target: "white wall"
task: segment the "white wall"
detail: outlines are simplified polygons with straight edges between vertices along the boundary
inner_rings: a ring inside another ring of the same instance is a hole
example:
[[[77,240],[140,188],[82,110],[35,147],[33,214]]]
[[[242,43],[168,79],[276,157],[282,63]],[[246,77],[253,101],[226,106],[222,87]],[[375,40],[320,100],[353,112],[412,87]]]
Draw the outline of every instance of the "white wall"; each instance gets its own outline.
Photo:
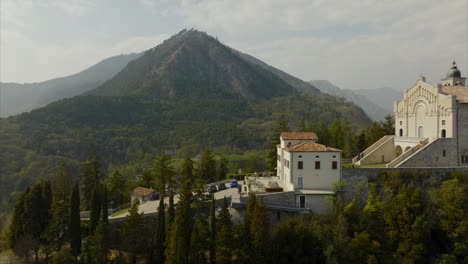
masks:
[[[293,163],[291,167],[292,179],[293,183],[297,188],[298,181],[298,177],[302,177],[303,181],[303,189],[318,190],[333,190],[333,183],[340,180],[341,170],[341,152],[292,152],[292,157]],[[298,161],[303,161],[303,170],[298,169]],[[315,161],[320,161],[320,169],[315,169]],[[337,169],[332,169],[332,161],[337,161]]]

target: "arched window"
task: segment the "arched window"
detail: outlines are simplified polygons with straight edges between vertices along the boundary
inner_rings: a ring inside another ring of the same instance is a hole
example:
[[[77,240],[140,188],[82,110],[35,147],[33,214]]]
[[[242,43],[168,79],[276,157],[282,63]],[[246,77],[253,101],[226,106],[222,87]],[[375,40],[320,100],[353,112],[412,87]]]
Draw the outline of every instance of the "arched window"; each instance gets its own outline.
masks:
[[[441,131],[441,136],[442,138],[446,138],[446,131],[447,130],[443,129]]]
[[[399,129],[399,136],[403,136],[403,129]]]

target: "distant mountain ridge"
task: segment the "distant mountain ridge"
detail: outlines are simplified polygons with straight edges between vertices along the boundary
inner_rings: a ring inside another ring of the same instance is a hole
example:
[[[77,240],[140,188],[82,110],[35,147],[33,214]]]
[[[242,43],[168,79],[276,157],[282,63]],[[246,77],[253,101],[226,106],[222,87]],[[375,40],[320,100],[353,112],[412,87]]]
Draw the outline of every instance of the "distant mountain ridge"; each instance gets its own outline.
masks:
[[[103,60],[96,64],[78,73],[68,76],[37,83],[20,84],[16,83],[0,83],[0,117],[5,117],[29,111],[46,105],[60,99],[72,97],[93,89],[97,87],[115,75],[127,65],[131,61],[142,55],[133,53],[131,54],[114,56]]]
[[[383,120],[385,115],[393,113],[393,102],[401,97],[401,93],[390,88],[350,90],[351,89],[343,89],[333,84],[327,80],[313,80],[308,82],[317,87],[322,92],[335,96],[342,97],[349,101],[354,103],[363,109],[369,117],[375,121]]]

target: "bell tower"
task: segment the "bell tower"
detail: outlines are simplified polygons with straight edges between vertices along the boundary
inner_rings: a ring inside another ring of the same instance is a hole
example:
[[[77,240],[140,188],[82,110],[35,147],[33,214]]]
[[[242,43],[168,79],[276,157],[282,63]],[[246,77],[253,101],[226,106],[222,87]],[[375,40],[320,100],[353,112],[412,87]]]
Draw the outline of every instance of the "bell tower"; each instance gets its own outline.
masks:
[[[466,77],[461,77],[461,72],[458,68],[456,64],[455,59],[452,64],[452,66],[447,74],[446,78],[442,79],[442,86],[465,86]]]

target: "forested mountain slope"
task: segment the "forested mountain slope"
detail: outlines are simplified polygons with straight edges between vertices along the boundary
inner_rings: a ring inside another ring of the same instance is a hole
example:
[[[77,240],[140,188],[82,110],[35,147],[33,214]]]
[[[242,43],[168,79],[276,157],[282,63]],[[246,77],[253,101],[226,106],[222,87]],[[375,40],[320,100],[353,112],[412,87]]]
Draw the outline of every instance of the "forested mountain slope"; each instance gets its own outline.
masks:
[[[249,59],[206,34],[195,30],[181,32],[158,46],[145,52],[142,56],[131,62],[115,76],[97,88],[79,96],[60,100],[30,112],[0,120],[0,184],[2,188],[0,195],[1,209],[8,210],[16,196],[16,191],[24,191],[25,187],[42,178],[49,178],[63,160],[71,165],[78,175],[79,166],[90,154],[95,153],[101,157],[107,166],[124,166],[130,163],[135,169],[131,173],[141,173],[141,162],[161,152],[167,152],[180,157],[187,155],[195,156],[203,148],[208,146],[240,152],[270,148],[270,136],[274,133],[278,119],[283,115],[292,129],[297,128],[299,123],[304,120],[308,123],[330,125],[335,119],[346,120],[356,128],[362,128],[370,124],[370,119],[359,107],[342,99],[321,93],[313,86],[263,63]],[[303,92],[308,87],[309,92]]]

